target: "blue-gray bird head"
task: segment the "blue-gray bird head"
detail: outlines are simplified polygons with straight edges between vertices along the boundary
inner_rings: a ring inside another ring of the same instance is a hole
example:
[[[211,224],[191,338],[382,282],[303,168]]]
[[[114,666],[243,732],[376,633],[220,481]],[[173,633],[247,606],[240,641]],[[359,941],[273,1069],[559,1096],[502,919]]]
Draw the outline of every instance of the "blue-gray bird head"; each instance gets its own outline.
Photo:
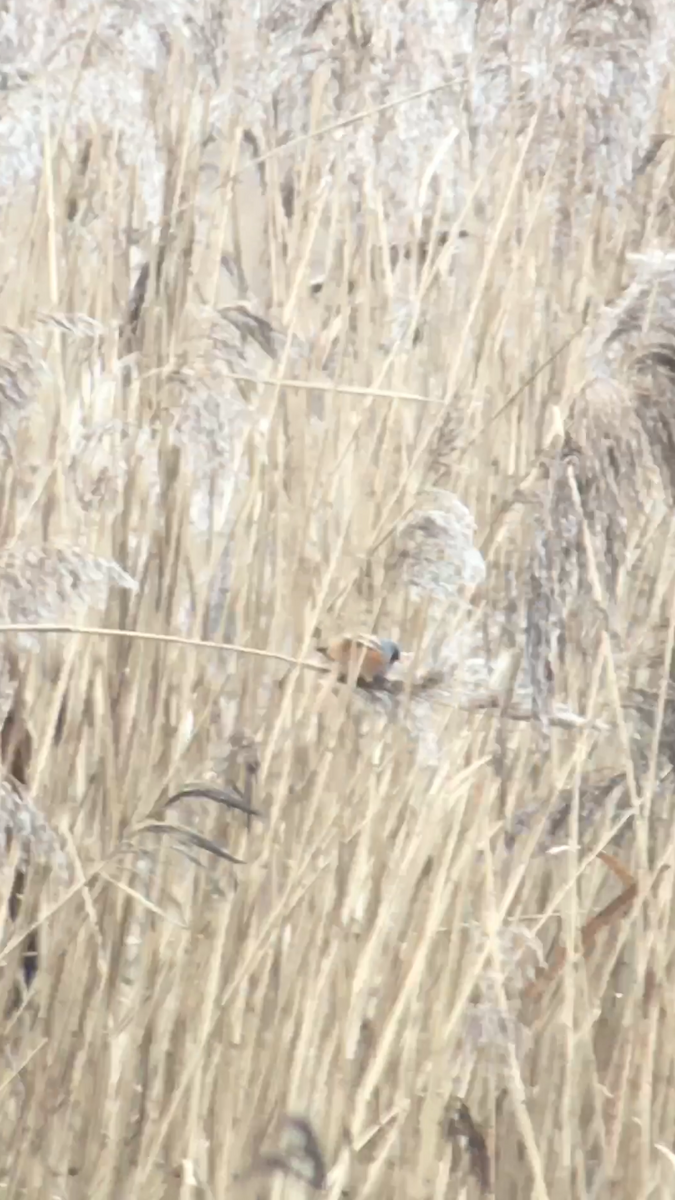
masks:
[[[387,661],[387,665],[389,666],[400,660],[400,650],[397,644],[393,641],[389,639],[380,639],[381,650]]]

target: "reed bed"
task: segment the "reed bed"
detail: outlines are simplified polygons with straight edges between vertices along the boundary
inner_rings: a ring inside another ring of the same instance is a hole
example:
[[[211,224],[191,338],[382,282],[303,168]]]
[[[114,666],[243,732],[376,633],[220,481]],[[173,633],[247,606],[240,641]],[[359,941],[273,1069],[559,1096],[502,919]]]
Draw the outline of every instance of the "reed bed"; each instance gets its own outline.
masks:
[[[675,266],[672,217],[675,21],[667,0],[516,2],[145,0],[6,0],[0,15],[0,456],[0,821],[6,837],[2,867],[0,1196],[117,1200],[302,1196],[618,1200],[670,1198],[675,1184],[673,813],[675,681]],[[397,640],[402,659],[376,688],[340,682],[316,649],[323,639],[359,631]]]

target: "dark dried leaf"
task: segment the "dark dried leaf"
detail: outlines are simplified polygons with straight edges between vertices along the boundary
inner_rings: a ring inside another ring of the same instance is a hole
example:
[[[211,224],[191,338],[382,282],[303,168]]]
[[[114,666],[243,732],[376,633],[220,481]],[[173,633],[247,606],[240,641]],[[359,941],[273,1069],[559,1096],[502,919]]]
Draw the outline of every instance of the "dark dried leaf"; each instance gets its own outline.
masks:
[[[318,1139],[310,1123],[304,1117],[286,1116],[283,1123],[284,1132],[281,1139],[281,1148],[274,1152],[257,1156],[250,1169],[237,1179],[241,1182],[259,1174],[270,1174],[277,1171],[302,1181],[318,1192],[326,1189],[326,1167]]]
[[[459,1097],[451,1096],[446,1104],[443,1121],[443,1134],[449,1141],[464,1140],[468,1146],[471,1172],[476,1179],[483,1194],[489,1194],[491,1187],[491,1170],[489,1154],[484,1136],[479,1127],[475,1123],[468,1107]]]
[[[276,358],[276,350],[274,330],[271,324],[265,319],[256,315],[245,304],[231,304],[218,309],[219,315],[229,321],[241,335],[243,339],[251,338],[271,358]]]
[[[286,1135],[283,1140],[286,1145],[286,1156],[290,1172],[303,1179],[317,1190],[323,1190],[326,1183],[326,1171],[322,1153],[317,1136],[311,1125],[305,1118],[289,1115],[285,1120]]]
[[[146,299],[150,277],[150,262],[145,262],[142,266],[133,289],[129,303],[127,314],[127,324],[133,334],[137,333],[140,318]]]
[[[232,809],[263,820],[264,816],[261,812],[248,804],[240,789],[235,784],[223,789],[204,785],[187,785],[174,794],[165,802],[164,809],[183,799],[190,798],[201,798],[208,799]]]
[[[310,37],[315,34],[324,20],[330,13],[334,6],[335,0],[326,0],[315,12],[303,30],[303,37]]]
[[[150,832],[162,834],[172,834],[179,838],[187,841],[191,844],[210,853],[216,857],[241,866],[246,861],[236,857],[212,840],[188,828],[163,822],[149,822],[140,827],[136,832]]]
[[[636,165],[633,172],[633,181],[643,175],[656,159],[665,143],[672,138],[673,135],[659,134],[652,137],[648,148]]]

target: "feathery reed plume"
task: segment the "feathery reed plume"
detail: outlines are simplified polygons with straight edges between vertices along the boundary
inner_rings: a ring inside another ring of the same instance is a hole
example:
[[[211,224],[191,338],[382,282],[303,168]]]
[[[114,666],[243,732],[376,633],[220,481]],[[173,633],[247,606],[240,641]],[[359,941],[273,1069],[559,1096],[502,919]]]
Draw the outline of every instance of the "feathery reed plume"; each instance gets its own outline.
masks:
[[[462,1048],[460,1058],[455,1065],[458,1078],[465,1064],[475,1061],[476,1055],[494,1071],[508,1071],[509,1048],[514,1048],[521,1061],[531,1044],[531,1036],[520,1011],[523,990],[535,979],[545,964],[541,942],[522,921],[501,925],[494,937],[494,951],[479,977],[474,992],[463,1016],[460,1043]],[[476,922],[468,922],[469,936],[475,949],[483,948],[488,937]]]
[[[485,565],[479,551],[474,547],[475,522],[465,505],[452,493],[439,489],[431,489],[424,493],[419,504],[405,519],[397,531],[394,545],[387,564],[389,586],[406,587],[413,599],[430,598],[437,600],[460,599],[465,590],[482,582],[485,577]]]
[[[20,543],[0,551],[0,621],[7,623],[44,623],[81,617],[89,608],[104,609],[107,603],[109,590],[112,585],[136,592],[139,585],[115,562],[89,554],[86,550],[66,545],[24,545]],[[21,645],[32,648],[38,645],[37,638],[22,634],[19,639]]]
[[[675,444],[675,271],[669,258],[650,256],[619,300],[604,309],[590,335],[587,355],[588,377],[573,403],[563,444],[554,452],[529,497],[533,519],[528,572],[526,649],[535,713],[546,730],[556,686],[556,667],[564,662],[569,622],[575,620],[581,636],[591,636],[602,617],[598,604],[614,607],[625,566],[629,532],[636,517],[657,521],[675,494],[672,448]],[[588,538],[593,559],[592,572],[598,582],[592,583]]]
[[[29,792],[10,780],[2,780],[0,784],[0,827],[7,843],[17,847],[19,867],[25,868],[30,860],[53,868],[66,881],[69,877],[68,859],[60,839],[36,805]]]
[[[37,344],[29,336],[18,331],[0,330],[2,337],[0,356],[0,453],[4,456],[13,452],[17,433],[28,417],[36,401],[36,393],[40,375],[45,372]]]
[[[42,868],[57,885],[63,886],[71,882],[72,876],[70,861],[63,842],[37,807],[28,789],[12,778],[0,779],[0,839],[6,860],[11,863],[13,877],[8,904],[9,918],[13,924],[19,917],[30,875]],[[22,965],[23,987],[17,986],[10,1000],[10,1012],[20,1006],[23,996],[33,983],[39,967],[39,952],[37,931],[33,930],[26,937],[22,945]]]

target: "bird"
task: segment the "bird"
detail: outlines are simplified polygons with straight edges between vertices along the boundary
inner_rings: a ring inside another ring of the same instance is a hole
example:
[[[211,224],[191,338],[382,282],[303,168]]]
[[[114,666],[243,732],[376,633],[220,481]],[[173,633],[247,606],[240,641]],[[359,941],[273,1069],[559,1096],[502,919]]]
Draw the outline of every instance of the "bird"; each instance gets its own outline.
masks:
[[[384,679],[392,665],[401,658],[399,646],[393,641],[368,635],[346,635],[330,641],[327,645],[318,647],[319,651],[339,666],[341,679],[347,676],[352,664],[358,664],[357,682],[364,684],[371,684],[378,680]]]

